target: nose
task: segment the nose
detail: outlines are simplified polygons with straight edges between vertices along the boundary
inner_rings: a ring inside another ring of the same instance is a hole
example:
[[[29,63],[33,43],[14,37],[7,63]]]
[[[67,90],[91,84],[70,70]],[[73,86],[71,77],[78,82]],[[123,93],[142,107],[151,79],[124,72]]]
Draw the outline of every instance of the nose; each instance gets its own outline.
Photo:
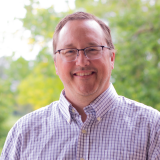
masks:
[[[76,64],[77,65],[83,67],[87,66],[88,64],[89,66],[89,59],[85,56],[84,51],[80,50],[79,49],[79,54],[77,55]]]

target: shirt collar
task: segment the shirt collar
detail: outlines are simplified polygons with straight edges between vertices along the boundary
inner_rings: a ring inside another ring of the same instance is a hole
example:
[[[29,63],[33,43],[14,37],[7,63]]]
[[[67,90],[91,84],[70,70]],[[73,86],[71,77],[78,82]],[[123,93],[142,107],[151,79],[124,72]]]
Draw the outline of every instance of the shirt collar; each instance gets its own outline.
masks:
[[[102,118],[102,116],[112,108],[113,104],[117,101],[118,95],[112,84],[111,82],[109,88],[105,91],[92,102],[89,104],[92,106],[96,113],[96,118]]]
[[[105,91],[92,102],[91,101],[90,105],[86,106],[84,109],[84,111],[89,112],[90,109],[88,108],[93,108],[96,113],[96,118],[102,118],[102,117],[105,113],[111,109],[115,101],[117,100],[118,96],[118,95],[113,86],[111,82],[109,88]],[[59,103],[59,108],[62,113],[69,124],[71,121],[71,116],[70,112],[71,108],[73,109],[72,105],[71,105],[65,97],[65,92],[64,89],[61,93]],[[76,111],[75,108],[74,110]]]
[[[59,108],[61,112],[64,116],[64,117],[67,121],[69,124],[71,121],[71,116],[69,110],[69,109],[71,105],[65,97],[65,91],[63,90],[60,95],[59,104]]]

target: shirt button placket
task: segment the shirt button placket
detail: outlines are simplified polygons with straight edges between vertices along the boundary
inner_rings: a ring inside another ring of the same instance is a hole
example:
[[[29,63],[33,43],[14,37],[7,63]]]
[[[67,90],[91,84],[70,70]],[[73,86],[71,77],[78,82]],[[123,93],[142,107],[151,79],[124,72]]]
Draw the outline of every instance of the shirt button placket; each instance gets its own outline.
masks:
[[[83,145],[81,146],[77,145],[79,146],[79,160],[85,160],[83,157],[82,159],[84,150],[84,146],[83,142],[82,144],[83,140],[81,140],[85,138],[82,136],[86,136],[87,130],[83,129],[82,128],[81,133],[80,135],[82,135],[78,138],[80,138],[79,141],[80,139],[79,144]],[[80,159],[80,157],[81,157],[81,158]]]

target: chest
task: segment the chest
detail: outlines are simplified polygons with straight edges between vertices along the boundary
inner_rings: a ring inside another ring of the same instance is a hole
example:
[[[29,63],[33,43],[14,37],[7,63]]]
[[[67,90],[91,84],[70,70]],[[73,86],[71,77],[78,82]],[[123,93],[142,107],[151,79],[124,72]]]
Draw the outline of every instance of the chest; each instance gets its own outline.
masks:
[[[27,154],[29,159],[40,160],[66,160],[103,160],[107,159],[112,160],[145,160],[146,156],[148,143],[149,131],[147,124],[141,120],[132,121],[128,118],[119,118],[111,119],[103,117],[100,121],[94,118],[88,119],[85,124],[79,125],[75,120],[70,124],[62,125],[60,124],[53,127],[49,127],[43,128],[43,132],[39,130],[37,133],[34,131],[30,131],[30,136],[25,137],[33,137],[29,139],[24,138],[22,148],[22,160]],[[31,146],[26,150],[25,151],[26,146]]]

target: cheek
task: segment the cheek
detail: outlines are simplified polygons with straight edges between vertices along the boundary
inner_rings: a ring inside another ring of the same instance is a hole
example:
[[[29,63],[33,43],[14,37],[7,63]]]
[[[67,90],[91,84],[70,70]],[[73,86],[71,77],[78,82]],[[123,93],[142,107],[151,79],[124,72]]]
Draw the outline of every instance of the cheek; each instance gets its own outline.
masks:
[[[104,60],[101,67],[101,73],[103,77],[107,77],[110,76],[111,72],[111,62],[110,61]]]
[[[61,64],[57,67],[56,74],[58,71],[58,74],[61,80],[66,81],[67,79],[71,79],[72,78],[72,74],[71,73],[73,72],[71,72],[73,68],[73,66],[67,62],[62,62],[64,63],[59,63]]]

